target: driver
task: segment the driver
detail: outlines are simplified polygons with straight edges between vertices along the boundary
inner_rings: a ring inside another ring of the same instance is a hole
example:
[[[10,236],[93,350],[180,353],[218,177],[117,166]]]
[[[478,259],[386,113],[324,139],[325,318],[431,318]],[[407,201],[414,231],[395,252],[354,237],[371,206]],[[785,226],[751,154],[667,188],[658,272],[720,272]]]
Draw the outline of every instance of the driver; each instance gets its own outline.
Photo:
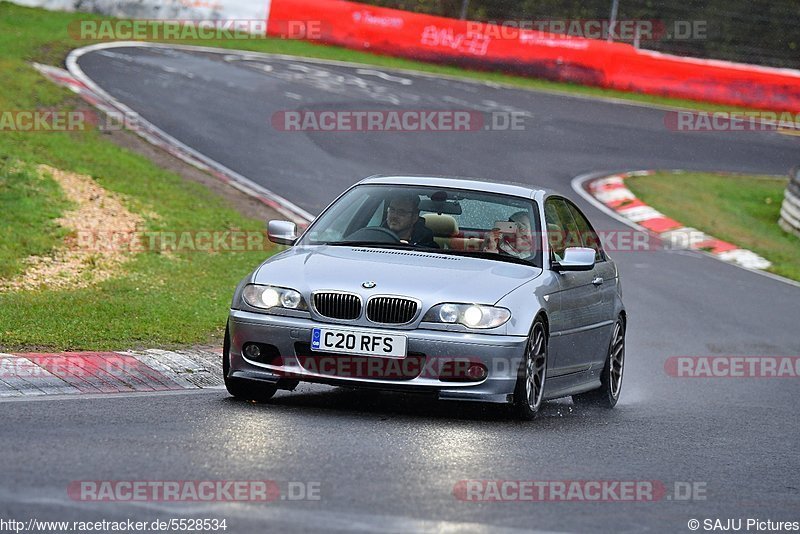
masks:
[[[419,215],[419,196],[414,194],[401,192],[391,196],[388,201],[387,215],[384,226],[394,232],[402,242],[422,247],[440,248],[435,241],[433,232],[425,224],[424,220]]]

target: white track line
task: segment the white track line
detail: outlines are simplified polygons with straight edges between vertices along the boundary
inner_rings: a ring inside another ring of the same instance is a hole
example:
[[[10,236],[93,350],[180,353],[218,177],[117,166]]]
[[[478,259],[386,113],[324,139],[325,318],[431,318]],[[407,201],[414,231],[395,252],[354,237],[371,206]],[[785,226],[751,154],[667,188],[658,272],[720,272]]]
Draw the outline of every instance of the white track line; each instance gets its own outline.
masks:
[[[88,53],[104,49],[136,46],[143,47],[157,47],[149,43],[115,42],[111,43],[101,43],[77,49],[70,52],[66,59],[66,67],[70,74],[104,99],[123,112],[130,113],[136,115],[139,124],[146,128],[142,129],[136,129],[136,133],[155,145],[166,143],[186,153],[196,160],[210,168],[224,174],[230,178],[233,185],[247,194],[255,197],[264,196],[284,208],[284,215],[290,216],[297,222],[305,224],[313,220],[314,216],[287,199],[279,195],[183,143],[143,118],[137,113],[101,88],[82,70],[78,64],[80,57]],[[154,133],[158,138],[154,138],[144,129]]]
[[[201,389],[188,389],[153,391],[125,392],[115,393],[91,393],[69,394],[55,394],[31,396],[31,395],[0,397],[0,404],[12,402],[29,402],[56,401],[96,399],[106,399],[135,398],[151,396],[168,396],[185,395],[204,394],[225,392],[224,386],[214,386]]]
[[[71,54],[82,51],[88,52],[108,48],[132,47],[151,48],[169,48],[188,51],[199,51],[224,55],[237,54],[263,59],[275,59],[322,65],[339,66],[357,69],[368,69],[407,75],[430,79],[442,79],[489,87],[527,91],[594,102],[602,102],[615,105],[621,105],[665,111],[704,111],[699,108],[637,101],[618,97],[591,95],[544,88],[527,87],[506,82],[499,82],[491,80],[483,80],[455,75],[434,73],[407,68],[382,66],[368,63],[363,63],[272,53],[260,52],[236,49],[224,49],[202,46],[185,45],[136,41],[116,41],[107,43],[100,43],[75,50]],[[698,105],[723,105],[698,101]],[[67,62],[67,68],[72,72]]]

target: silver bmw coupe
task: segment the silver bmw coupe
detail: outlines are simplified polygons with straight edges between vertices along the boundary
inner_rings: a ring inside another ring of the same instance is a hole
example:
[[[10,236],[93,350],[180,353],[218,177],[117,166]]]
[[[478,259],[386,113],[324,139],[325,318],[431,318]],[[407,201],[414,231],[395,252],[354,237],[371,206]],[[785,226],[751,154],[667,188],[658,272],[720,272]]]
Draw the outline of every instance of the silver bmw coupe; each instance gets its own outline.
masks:
[[[624,366],[626,319],[617,267],[604,251],[600,239],[583,213],[568,199],[550,191],[498,183],[438,177],[376,176],[360,181],[340,195],[299,237],[294,222],[269,221],[269,240],[290,247],[266,260],[237,285],[232,301],[223,348],[224,381],[231,396],[265,402],[279,389],[294,389],[299,381],[428,393],[441,399],[508,403],[520,418],[533,419],[545,400],[572,395],[573,401],[613,407],[619,398]]]

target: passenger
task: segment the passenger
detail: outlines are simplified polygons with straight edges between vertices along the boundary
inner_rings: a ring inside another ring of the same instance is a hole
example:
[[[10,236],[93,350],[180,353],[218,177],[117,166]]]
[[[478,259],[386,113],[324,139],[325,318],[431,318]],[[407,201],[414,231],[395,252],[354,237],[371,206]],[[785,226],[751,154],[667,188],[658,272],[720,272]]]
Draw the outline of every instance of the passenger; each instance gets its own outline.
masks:
[[[531,227],[531,221],[527,211],[520,211],[513,214],[509,217],[509,222],[515,223],[516,227],[513,242],[503,235],[499,229],[495,228],[487,234],[484,243],[484,251],[499,253],[519,258],[530,258],[533,254],[533,239]]]

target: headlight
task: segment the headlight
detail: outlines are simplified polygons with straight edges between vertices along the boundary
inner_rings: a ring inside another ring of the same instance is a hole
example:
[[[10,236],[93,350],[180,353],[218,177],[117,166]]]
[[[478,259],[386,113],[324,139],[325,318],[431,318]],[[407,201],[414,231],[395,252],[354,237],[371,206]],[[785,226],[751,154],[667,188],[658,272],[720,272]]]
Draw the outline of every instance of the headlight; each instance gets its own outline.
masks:
[[[458,321],[459,315],[459,307],[454,304],[444,304],[439,307],[439,311],[438,316],[441,321],[447,323],[454,323]]]
[[[511,312],[505,308],[491,306],[472,304],[444,303],[432,307],[423,318],[423,322],[455,323],[459,323],[470,328],[481,329],[494,328],[500,326],[509,320],[511,316]]]
[[[474,327],[480,325],[483,318],[483,312],[481,308],[477,306],[470,306],[463,311],[463,321],[467,326]]]
[[[277,307],[289,309],[298,309],[303,310],[307,309],[305,302],[300,293],[294,289],[252,284],[248,284],[244,289],[243,293],[243,297],[246,303],[253,307],[263,309],[269,309]]]

